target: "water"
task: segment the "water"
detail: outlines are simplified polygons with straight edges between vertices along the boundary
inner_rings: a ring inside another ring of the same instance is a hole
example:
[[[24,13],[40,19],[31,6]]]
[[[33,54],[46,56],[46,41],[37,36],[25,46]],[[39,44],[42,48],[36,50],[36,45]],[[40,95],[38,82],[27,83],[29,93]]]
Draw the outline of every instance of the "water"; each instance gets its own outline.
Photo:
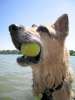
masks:
[[[0,100],[35,100],[33,99],[32,90],[32,79],[31,68],[29,67],[23,68],[25,67],[20,67],[16,62],[17,55],[0,55]]]
[[[16,59],[18,55],[0,55],[0,100],[34,100],[32,93],[32,73],[31,73],[32,71],[30,67],[26,67],[25,69],[25,67],[21,67],[16,63]],[[70,62],[74,71],[75,71],[75,57],[70,57]],[[75,87],[74,83],[73,86],[74,87]]]

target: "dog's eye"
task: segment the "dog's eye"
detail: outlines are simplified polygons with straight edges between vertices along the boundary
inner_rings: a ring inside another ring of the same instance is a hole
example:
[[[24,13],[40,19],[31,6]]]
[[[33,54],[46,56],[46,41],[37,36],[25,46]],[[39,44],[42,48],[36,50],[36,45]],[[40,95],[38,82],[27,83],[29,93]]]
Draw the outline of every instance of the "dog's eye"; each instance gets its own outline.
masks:
[[[20,30],[24,30],[24,25],[23,27],[22,25],[18,27],[19,29]]]
[[[32,27],[37,27],[37,25],[33,24]]]
[[[45,32],[49,33],[49,31],[46,27],[42,26],[40,26],[37,28],[37,32]]]
[[[19,27],[19,29],[22,29],[22,27]]]

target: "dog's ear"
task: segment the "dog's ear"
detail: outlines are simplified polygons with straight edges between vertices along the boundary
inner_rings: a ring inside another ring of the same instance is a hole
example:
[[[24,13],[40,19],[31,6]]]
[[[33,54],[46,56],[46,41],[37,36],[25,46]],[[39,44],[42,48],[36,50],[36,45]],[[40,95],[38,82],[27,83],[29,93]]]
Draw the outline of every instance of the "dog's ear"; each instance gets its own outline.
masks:
[[[66,14],[62,14],[64,15],[60,16],[54,24],[54,27],[56,31],[57,35],[64,37],[66,37],[68,34],[69,28],[69,24],[68,15]]]

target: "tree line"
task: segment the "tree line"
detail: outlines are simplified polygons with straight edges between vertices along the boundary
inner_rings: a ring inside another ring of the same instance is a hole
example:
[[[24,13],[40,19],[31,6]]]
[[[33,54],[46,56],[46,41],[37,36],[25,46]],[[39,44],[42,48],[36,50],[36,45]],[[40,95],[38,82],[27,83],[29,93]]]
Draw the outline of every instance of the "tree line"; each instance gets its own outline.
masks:
[[[0,54],[19,54],[21,53],[17,50],[0,50]],[[70,50],[70,54],[71,56],[75,56],[75,51],[74,50]]]
[[[19,54],[21,53],[17,50],[0,50],[0,54]]]
[[[75,56],[75,51],[74,50],[70,50],[70,54],[71,56]]]

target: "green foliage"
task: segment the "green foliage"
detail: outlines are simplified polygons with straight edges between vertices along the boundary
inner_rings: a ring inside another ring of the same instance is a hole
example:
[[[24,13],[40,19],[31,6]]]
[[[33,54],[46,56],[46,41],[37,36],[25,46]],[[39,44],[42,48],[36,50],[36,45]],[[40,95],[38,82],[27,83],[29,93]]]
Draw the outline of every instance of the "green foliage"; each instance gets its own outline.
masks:
[[[71,56],[75,56],[75,51],[74,50],[70,50],[70,54]]]
[[[0,50],[0,54],[20,54],[20,52],[16,50]]]
[[[20,51],[16,50],[0,50],[0,54],[21,54]],[[71,56],[75,56],[75,51],[74,50],[70,50],[70,54]]]

